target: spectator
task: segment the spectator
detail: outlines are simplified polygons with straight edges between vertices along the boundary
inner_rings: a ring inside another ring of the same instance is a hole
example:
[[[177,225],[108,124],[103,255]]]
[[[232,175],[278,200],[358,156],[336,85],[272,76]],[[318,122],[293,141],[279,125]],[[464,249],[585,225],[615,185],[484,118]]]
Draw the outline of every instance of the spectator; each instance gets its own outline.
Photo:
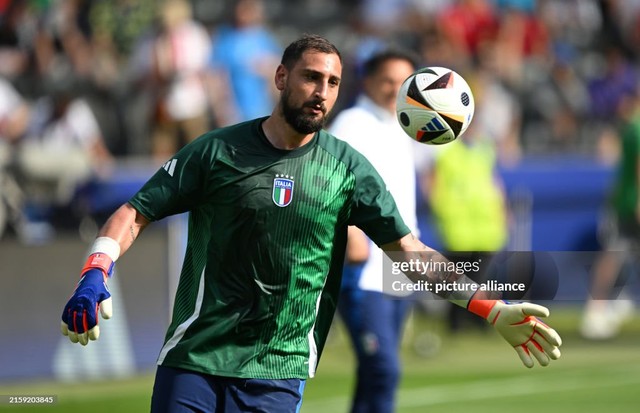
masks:
[[[272,83],[272,73],[278,62],[281,49],[275,38],[265,26],[265,12],[262,0],[239,0],[234,3],[233,14],[233,24],[223,25],[213,36],[213,49],[209,60],[211,85],[210,89],[213,113],[216,125],[223,126],[269,114],[275,101],[276,91]]]
[[[13,159],[13,150],[15,145],[22,137],[28,125],[30,110],[26,102],[9,81],[0,76],[0,238],[9,222],[13,225],[16,231],[21,231],[24,223],[22,212],[22,204],[23,194],[16,182],[11,170]]]
[[[157,0],[117,0],[115,1],[91,1],[88,19],[91,29],[91,43],[94,65],[93,82],[97,93],[91,103],[94,109],[101,109],[96,103],[101,103],[102,109],[97,111],[97,115],[110,147],[116,156],[129,155],[137,156],[148,155],[150,151],[151,126],[149,120],[152,97],[149,74],[153,59],[148,47],[143,56],[139,51],[140,44],[152,37],[156,28]],[[144,59],[144,65],[140,65],[139,59]]]
[[[166,0],[160,9],[161,30],[155,40],[153,52],[153,72],[157,94],[153,121],[154,127],[152,134],[152,155],[160,161],[171,155],[185,143],[197,137],[209,129],[208,108],[205,84],[206,61],[210,51],[210,38],[203,25],[193,19],[190,3],[185,0]]]
[[[606,46],[602,56],[604,65],[602,72],[597,75],[589,82],[588,86],[591,104],[591,111],[590,115],[596,117],[609,121],[617,116],[617,109],[623,97],[634,91],[639,80],[637,69],[625,54],[621,48],[615,45]]]
[[[25,242],[44,242],[53,235],[53,228],[48,221],[54,208],[59,207],[68,207],[79,189],[93,178],[107,174],[114,159],[105,144],[101,130],[91,108],[85,100],[77,95],[73,84],[65,81],[58,81],[52,88],[50,95],[39,98],[33,105],[31,119],[24,138],[20,141],[17,151],[17,160],[18,168],[27,196],[26,214],[30,221],[23,235]]]
[[[27,36],[28,30],[24,29],[30,27],[29,22],[32,21],[31,16],[28,11],[27,2],[15,1],[11,2],[3,2],[0,6],[0,76],[15,82],[27,71],[30,55],[30,50],[26,47],[28,42]]]
[[[455,54],[461,56],[466,56],[468,60],[475,57],[481,44],[489,39],[494,39],[498,26],[498,20],[494,9],[490,1],[486,0],[462,0],[449,5],[441,10],[437,20],[441,33],[447,38],[447,42],[455,50]]]
[[[10,82],[4,78],[0,76],[0,146],[3,143],[14,143],[21,138],[27,126],[29,117],[29,108],[26,102]]]
[[[520,159],[522,154],[521,139],[520,135],[523,109],[521,104],[512,91],[507,88],[497,74],[496,68],[498,64],[495,58],[495,48],[488,44],[482,49],[479,55],[478,64],[473,74],[467,77],[476,102],[475,111],[473,122],[476,133],[482,134],[487,140],[495,145],[497,162],[504,166],[514,166]]]

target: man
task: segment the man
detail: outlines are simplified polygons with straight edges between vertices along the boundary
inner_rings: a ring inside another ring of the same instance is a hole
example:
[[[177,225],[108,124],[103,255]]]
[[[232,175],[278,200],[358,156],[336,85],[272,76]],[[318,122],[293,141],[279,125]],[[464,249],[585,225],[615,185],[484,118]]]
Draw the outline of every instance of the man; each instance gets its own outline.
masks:
[[[273,69],[277,66],[282,49],[272,31],[268,28],[265,4],[263,0],[237,0],[233,3],[231,24],[223,24],[213,33],[212,40],[213,47],[208,61],[209,67],[210,96],[214,121],[217,126],[227,126],[231,124],[264,116],[270,113],[276,100],[276,90],[271,80]]]
[[[634,258],[640,248],[640,198],[639,194],[640,180],[640,92],[632,90],[623,94],[616,106],[616,115],[618,122],[618,129],[612,132],[619,134],[621,148],[616,173],[616,178],[607,205],[609,212],[605,227],[603,249],[599,254],[594,266],[591,286],[581,322],[580,333],[584,338],[592,340],[604,340],[613,338],[618,335],[624,323],[634,313],[634,302],[625,296],[624,289],[627,274],[624,267]]]
[[[465,260],[480,260],[486,264],[500,251],[504,250],[508,241],[508,204],[500,176],[497,171],[497,149],[495,143],[474,119],[468,130],[458,139],[446,145],[436,154],[431,165],[421,176],[423,193],[428,194],[427,199],[442,247],[451,260],[455,256]],[[475,325],[483,328],[487,325],[482,320],[454,305],[448,305],[448,327],[452,333],[460,332],[466,324]],[[478,282],[486,282],[489,274],[483,269],[477,273],[474,279]],[[476,103],[482,97],[476,93]]]
[[[403,326],[411,301],[387,295],[392,291],[383,291],[383,253],[357,227],[349,227],[345,270],[343,276],[343,287],[338,308],[348,330],[357,356],[357,376],[351,412],[394,412],[394,398],[400,376],[399,348]],[[415,64],[412,56],[401,51],[385,50],[374,54],[364,62],[362,69],[362,92],[353,107],[345,110],[336,117],[330,129],[331,134],[347,142],[367,158],[380,174],[396,202],[401,216],[413,233],[417,233],[415,169],[413,159],[413,152],[420,149],[418,143],[409,139],[400,126],[396,117],[396,96],[404,80],[414,72]]]
[[[151,222],[189,210],[189,236],[172,319],[160,354],[151,405],[152,412],[238,412],[242,411],[289,412],[299,411],[306,378],[313,377],[336,307],[348,225],[356,225],[385,250],[427,255],[431,251],[411,235],[378,174],[362,155],[321,129],[327,115],[335,104],[341,79],[342,61],[338,49],[321,36],[307,35],[287,46],[275,75],[275,84],[282,97],[270,116],[209,132],[182,149],[153,176],[130,201],[119,208],[102,227],[82,271],[82,278],[62,314],[62,333],[81,345],[98,338],[97,311],[110,318],[111,306],[105,283],[118,257],[129,249],[142,230]],[[492,320],[500,333],[514,346],[527,366],[533,366],[529,351],[543,364],[559,357],[560,337],[531,315],[548,315],[546,308],[530,304],[509,305],[465,292],[445,296]],[[449,282],[466,281],[462,275],[444,274]],[[416,281],[425,276],[409,274]]]
[[[211,42],[206,27],[194,18],[192,4],[186,0],[166,0],[161,3],[158,12],[159,29],[153,40],[151,57],[153,65],[151,75],[156,98],[153,116],[153,125],[151,137],[151,152],[156,159],[162,160],[171,155],[185,143],[208,130],[208,101],[206,84],[204,80],[207,72],[207,61],[211,48]]]

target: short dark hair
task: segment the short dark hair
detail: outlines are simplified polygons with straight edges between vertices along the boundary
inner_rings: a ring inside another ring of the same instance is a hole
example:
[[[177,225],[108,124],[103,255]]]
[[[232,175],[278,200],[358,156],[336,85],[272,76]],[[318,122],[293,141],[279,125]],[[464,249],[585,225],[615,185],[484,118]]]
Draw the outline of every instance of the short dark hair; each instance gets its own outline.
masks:
[[[337,47],[325,38],[321,36],[313,34],[306,34],[290,44],[285,50],[282,57],[281,64],[290,70],[306,51],[312,50],[317,52],[337,55],[342,63],[342,57]]]
[[[365,78],[375,74],[385,62],[392,60],[404,60],[411,64],[413,68],[418,68],[418,61],[417,56],[410,52],[405,50],[392,48],[393,49],[386,49],[375,53],[366,60],[362,65],[362,70],[361,74],[363,78]]]

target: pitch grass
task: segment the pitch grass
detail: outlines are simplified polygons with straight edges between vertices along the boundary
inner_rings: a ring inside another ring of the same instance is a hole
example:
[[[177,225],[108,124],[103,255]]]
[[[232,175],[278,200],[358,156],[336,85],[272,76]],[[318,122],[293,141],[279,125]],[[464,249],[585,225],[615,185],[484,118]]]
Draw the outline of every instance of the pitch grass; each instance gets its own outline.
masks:
[[[453,336],[447,333],[439,319],[415,314],[409,323],[403,347],[403,377],[398,397],[398,413],[439,412],[458,412],[471,410],[476,413],[512,410],[522,413],[555,413],[636,412],[640,403],[640,315],[627,323],[621,336],[605,342],[588,342],[578,336],[576,328],[580,313],[574,309],[555,309],[549,322],[562,334],[564,341],[562,358],[550,367],[529,369],[522,367],[515,353],[491,330],[468,330]],[[94,413],[148,412],[153,377],[151,373],[126,380],[88,382],[83,384],[45,383],[31,383],[16,385],[0,385],[0,395],[57,395],[57,404],[49,406],[8,405],[4,399],[0,405],[0,412],[53,412],[90,411]],[[353,357],[341,324],[337,322],[316,377],[307,383],[302,413],[348,412],[349,395],[353,384]],[[428,358],[425,353],[434,353]]]

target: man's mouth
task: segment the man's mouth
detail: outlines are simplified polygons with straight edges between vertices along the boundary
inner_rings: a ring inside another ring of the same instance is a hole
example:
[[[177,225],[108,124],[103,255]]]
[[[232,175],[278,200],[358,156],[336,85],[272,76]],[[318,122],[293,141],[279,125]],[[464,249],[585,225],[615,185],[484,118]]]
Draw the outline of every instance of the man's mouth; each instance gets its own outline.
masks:
[[[311,109],[314,114],[325,114],[326,112],[326,107],[322,104],[308,104],[304,106],[310,109]]]

